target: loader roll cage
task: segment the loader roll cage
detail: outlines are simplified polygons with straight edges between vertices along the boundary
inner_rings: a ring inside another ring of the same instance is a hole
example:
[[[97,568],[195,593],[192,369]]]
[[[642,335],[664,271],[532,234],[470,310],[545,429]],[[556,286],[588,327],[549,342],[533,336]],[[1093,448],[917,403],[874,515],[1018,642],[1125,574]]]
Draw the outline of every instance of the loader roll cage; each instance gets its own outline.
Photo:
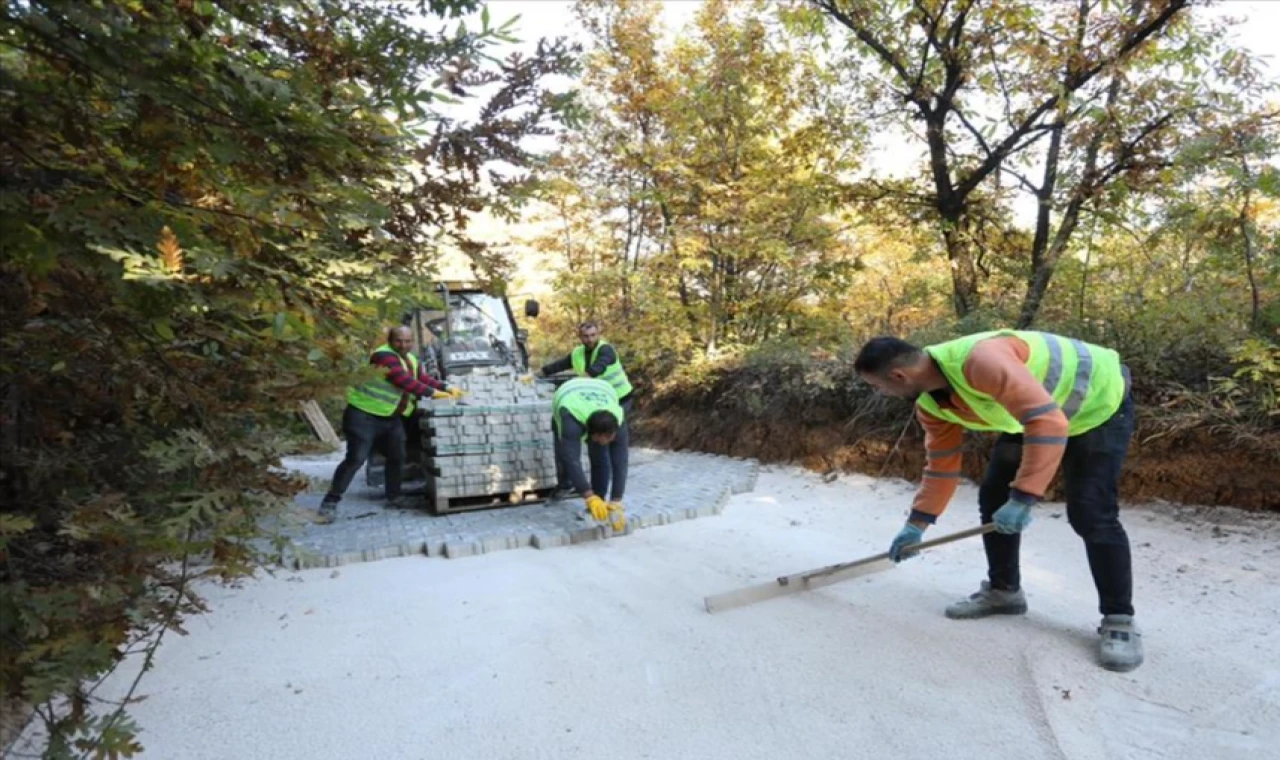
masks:
[[[443,282],[437,285],[442,308],[417,307],[404,316],[403,323],[411,327],[414,334],[414,352],[430,366],[434,366],[442,378],[465,373],[474,367],[510,365],[519,372],[527,372],[529,364],[528,331],[519,328],[507,297],[491,293],[476,285]],[[525,302],[525,315],[533,319],[540,311],[538,301],[530,299]],[[427,356],[428,345],[435,356]],[[428,341],[427,332],[431,334],[432,340]]]

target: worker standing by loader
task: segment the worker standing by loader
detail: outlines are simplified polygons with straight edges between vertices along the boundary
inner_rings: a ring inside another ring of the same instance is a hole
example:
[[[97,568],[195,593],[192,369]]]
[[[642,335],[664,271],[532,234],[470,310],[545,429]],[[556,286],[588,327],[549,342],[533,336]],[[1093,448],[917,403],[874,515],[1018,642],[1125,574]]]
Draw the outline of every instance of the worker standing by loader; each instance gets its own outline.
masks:
[[[437,398],[458,398],[464,394],[460,389],[450,390],[446,383],[427,374],[412,351],[412,332],[408,326],[399,326],[388,331],[387,342],[372,351],[369,362],[382,369],[383,376],[347,389],[347,406],[343,414],[342,426],[347,448],[345,457],[336,469],[328,492],[322,501],[317,521],[326,525],[334,521],[338,504],[355,475],[366,462],[376,445],[382,445],[386,455],[385,491],[389,504],[401,505],[402,469],[405,457],[405,420],[413,416],[417,408],[416,399],[426,396]]]
[[[963,430],[1000,432],[978,494],[982,523],[995,523],[995,531],[983,536],[989,571],[978,592],[946,609],[947,616],[954,619],[1023,614],[1028,610],[1019,571],[1020,536],[1060,465],[1063,469],[1068,521],[1084,542],[1103,617],[1099,628],[1101,665],[1113,671],[1132,671],[1143,662],[1142,640],[1133,620],[1131,555],[1128,537],[1119,519],[1118,483],[1135,422],[1128,371],[1116,351],[1049,333],[1029,331],[997,331],[971,335],[921,349],[894,337],[879,337],[865,344],[855,362],[855,372],[883,394],[915,400],[917,417],[925,431],[926,465],[908,520],[891,544],[890,555],[897,562],[904,547],[918,542],[950,502],[961,476]]]
[[[621,500],[625,489],[627,470],[625,459],[619,460],[620,449],[617,438],[625,423],[625,413],[612,386],[603,380],[588,378],[575,378],[558,387],[553,400],[553,421],[557,459],[575,488],[583,497],[592,517],[601,523],[610,518],[613,529],[620,532],[626,528],[625,511]],[[581,442],[588,439],[592,471],[596,471],[598,458],[613,458],[613,493],[608,502],[588,484],[581,466]]]
[[[596,378],[606,382],[612,387],[626,416],[631,416],[633,401],[633,388],[614,347],[600,336],[599,323],[587,320],[579,326],[578,335],[581,342],[569,355],[542,367],[541,373],[544,377],[571,369],[580,377]],[[594,492],[601,494],[608,493],[612,486],[613,500],[620,503],[625,489],[617,484],[625,483],[629,461],[629,424],[623,420],[607,456],[597,456],[597,452],[592,453],[591,487]],[[560,471],[561,487],[566,486],[565,473]]]

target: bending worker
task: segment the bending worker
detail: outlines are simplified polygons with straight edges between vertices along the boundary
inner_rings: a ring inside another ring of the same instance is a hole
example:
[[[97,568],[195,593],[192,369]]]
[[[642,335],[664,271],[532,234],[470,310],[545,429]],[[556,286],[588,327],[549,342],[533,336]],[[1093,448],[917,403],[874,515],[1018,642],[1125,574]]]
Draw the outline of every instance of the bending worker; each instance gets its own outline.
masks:
[[[556,436],[555,446],[557,459],[575,488],[584,498],[588,511],[595,520],[602,522],[611,517],[613,530],[621,532],[627,525],[621,495],[625,489],[626,463],[619,466],[615,460],[614,498],[607,502],[588,484],[581,466],[581,441],[590,438],[589,455],[594,473],[597,466],[597,458],[618,457],[617,437],[625,422],[625,413],[612,386],[602,380],[587,378],[575,378],[564,383],[556,391],[553,401],[553,424]]]
[[[631,415],[633,400],[633,388],[613,346],[601,338],[598,322],[588,320],[579,326],[578,335],[581,342],[569,355],[542,367],[541,372],[543,376],[559,373],[572,368],[578,376],[596,378],[608,383],[616,393],[617,401],[627,416]],[[611,500],[620,503],[624,494],[629,458],[629,425],[623,420],[614,441],[609,448],[608,456],[598,456],[593,453],[591,459],[591,486],[594,493],[605,494],[612,488]]]
[[[381,368],[383,376],[348,389],[342,426],[347,445],[346,455],[335,471],[329,491],[320,505],[318,523],[331,523],[336,517],[337,506],[355,475],[367,461],[375,445],[381,445],[386,454],[385,491],[389,504],[402,507],[402,469],[405,457],[405,420],[416,412],[416,399],[426,396],[434,398],[458,398],[464,394],[460,389],[449,390],[447,384],[427,374],[412,351],[412,332],[408,326],[390,329],[386,342],[372,352],[369,363]]]
[[[947,506],[961,477],[963,430],[1000,432],[978,494],[981,521],[995,524],[995,532],[983,534],[989,576],[977,593],[945,609],[952,619],[1025,614],[1027,607],[1019,569],[1020,535],[1061,464],[1063,471],[1068,521],[1083,541],[1099,600],[1101,665],[1109,670],[1130,671],[1143,663],[1143,647],[1133,619],[1131,558],[1128,537],[1119,519],[1118,483],[1135,422],[1128,370],[1114,350],[1039,331],[998,331],[972,335],[921,349],[896,338],[881,336],[865,344],[855,362],[856,373],[883,394],[916,400],[917,418],[925,430],[926,470],[907,522],[892,542],[889,555],[898,562],[905,547],[918,542]]]

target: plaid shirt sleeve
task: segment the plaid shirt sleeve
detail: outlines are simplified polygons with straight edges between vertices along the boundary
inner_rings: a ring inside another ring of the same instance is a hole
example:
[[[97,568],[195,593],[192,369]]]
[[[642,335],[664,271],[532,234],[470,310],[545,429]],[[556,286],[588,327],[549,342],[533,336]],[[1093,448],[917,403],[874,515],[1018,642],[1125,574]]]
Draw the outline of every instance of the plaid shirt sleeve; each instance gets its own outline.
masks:
[[[420,397],[429,396],[437,389],[445,388],[445,383],[430,377],[420,365],[417,379],[413,377],[397,353],[385,351],[373,355],[371,363],[387,370],[386,379],[398,388],[407,393]]]

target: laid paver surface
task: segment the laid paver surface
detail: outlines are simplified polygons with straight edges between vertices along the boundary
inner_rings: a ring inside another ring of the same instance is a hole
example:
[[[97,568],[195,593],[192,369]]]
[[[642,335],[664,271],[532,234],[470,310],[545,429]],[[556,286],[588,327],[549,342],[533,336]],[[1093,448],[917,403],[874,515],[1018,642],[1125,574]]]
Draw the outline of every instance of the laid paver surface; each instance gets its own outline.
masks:
[[[294,542],[286,561],[296,568],[327,567],[394,557],[419,555],[457,557],[530,546],[544,548],[616,537],[611,529],[583,518],[583,503],[579,498],[434,516],[424,510],[387,508],[380,487],[367,486],[363,471],[357,475],[339,507],[338,521],[327,526],[296,518],[283,531]],[[731,495],[753,490],[759,467],[754,461],[705,454],[637,448],[632,450],[625,503],[628,520],[627,532],[720,513]],[[299,514],[316,511],[342,452],[327,455],[287,458],[282,464],[311,478],[313,487],[296,498]]]

